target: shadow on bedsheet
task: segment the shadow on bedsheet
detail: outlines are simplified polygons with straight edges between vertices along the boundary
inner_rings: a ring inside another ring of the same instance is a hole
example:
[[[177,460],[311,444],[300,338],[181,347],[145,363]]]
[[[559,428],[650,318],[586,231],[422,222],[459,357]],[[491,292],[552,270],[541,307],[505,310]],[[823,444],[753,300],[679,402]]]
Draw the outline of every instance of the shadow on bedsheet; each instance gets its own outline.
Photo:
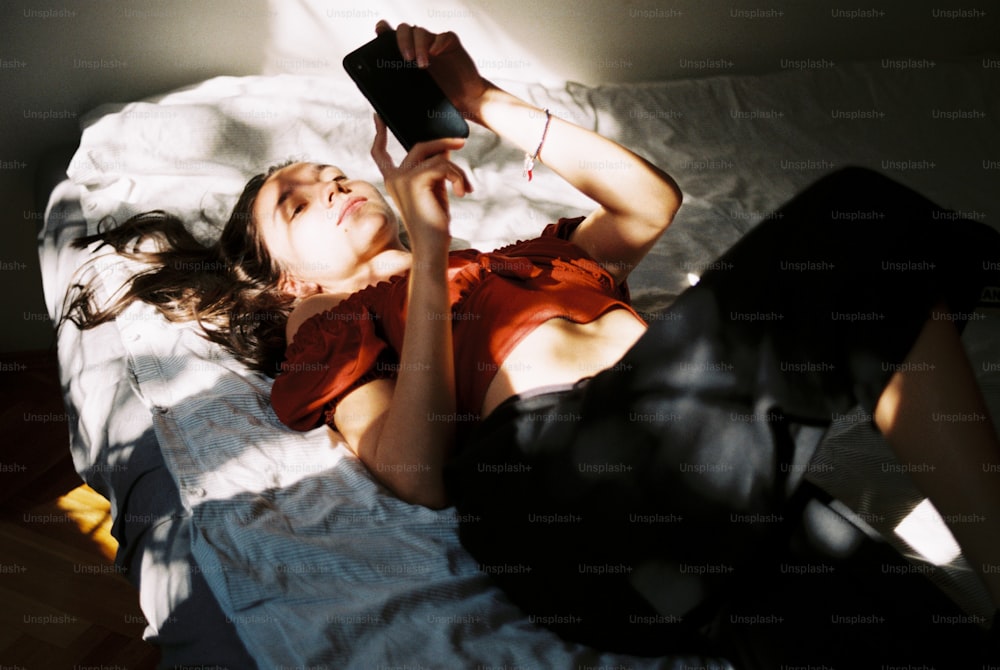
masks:
[[[920,612],[929,620],[935,612],[962,617],[953,605],[933,596],[920,576],[902,570],[905,566],[897,555],[901,576],[886,589],[886,575],[859,572],[844,561],[828,574],[801,575],[752,584],[721,613],[718,635],[725,640],[726,654],[742,668],[764,668],[856,658],[875,659],[891,648],[914,663],[934,660],[937,668],[960,667],[981,645],[981,636],[972,627],[959,625],[885,626],[871,617],[897,621],[896,611],[912,609],[911,620]],[[114,531],[121,545],[118,560],[142,595],[143,610],[152,625],[146,639],[161,647],[163,668],[208,664],[232,668],[256,667],[231,620],[222,610],[192,553],[193,522],[184,509],[177,486],[167,467],[151,426],[137,440],[110,448],[127,459],[128,477],[116,482],[120,503]],[[266,513],[284,514],[281,499],[288,491],[265,490],[216,501],[227,512],[260,509],[263,500]],[[424,603],[414,600],[427,617],[441,616],[446,600],[437,581]],[[330,485],[319,477],[305,477],[294,487],[315,487],[314,493],[324,497]],[[318,537],[331,531],[327,527],[299,528],[296,520],[290,528],[297,535]],[[830,556],[803,556],[797,565],[825,566],[834,564]],[[349,497],[363,476],[338,484],[337,494]],[[675,661],[693,667],[715,667],[678,656],[663,660],[665,668]],[[765,610],[783,618],[778,627],[755,618]],[[226,385],[198,392],[204,398],[226,397]],[[276,566],[253,562],[252,556],[239,555],[257,570],[281,572]],[[859,562],[876,567],[892,564],[887,555]],[[449,535],[448,527],[430,521],[428,534]],[[857,619],[857,625],[830,620],[834,615]],[[456,558],[442,555],[432,562],[445,566]],[[318,508],[308,510],[305,527],[320,513]],[[244,515],[267,525],[263,512]],[[233,451],[220,460],[241,458],[245,453]],[[387,549],[373,533],[370,546]],[[463,574],[460,579],[482,581],[484,576]],[[391,523],[409,522],[409,516],[401,513]],[[267,402],[245,387],[253,402]],[[236,610],[253,618],[254,607]],[[493,589],[483,587],[491,600],[499,594]],[[388,501],[384,510],[391,514],[396,501]],[[419,536],[426,529],[416,525],[410,531]],[[236,542],[240,535],[230,532],[222,535]],[[350,520],[353,509],[343,509],[343,517]],[[362,468],[347,465],[343,469],[354,473]],[[961,655],[951,656],[952,648],[962,649]],[[399,550],[406,556],[406,543]]]
[[[145,411],[142,436],[105,445],[104,456],[125,466],[111,469],[110,486],[119,498],[114,532],[120,543],[118,561],[140,593],[142,608],[150,624],[145,638],[162,649],[161,667],[210,666],[242,669],[288,661],[290,668],[309,658],[308,667],[390,667],[397,658],[423,658],[422,667],[477,667],[488,667],[487,659],[515,658],[526,667],[626,666],[635,668],[728,667],[725,663],[691,654],[678,654],[666,659],[634,659],[603,654],[579,645],[561,645],[553,633],[534,625],[505,599],[458,544],[457,523],[448,514],[411,506],[383,493],[361,464],[349,460],[319,475],[307,475],[284,487],[263,486],[269,477],[240,482],[247,492],[227,497],[215,490],[208,500],[192,499],[194,518],[185,509],[182,494],[167,465],[175,452],[164,453]],[[198,475],[204,469],[255,476],[242,460],[268,450],[269,463],[291,468],[280,445],[262,442],[260,436],[222,448],[220,434],[237,426],[271,434],[272,427],[258,415],[265,397],[244,381],[238,398],[225,382],[176,399],[167,416],[222,403],[223,410],[196,417],[211,424],[205,438],[190,446]],[[134,369],[156,364],[140,356],[129,359]],[[274,436],[290,432],[275,424]],[[139,403],[130,386],[128,402]],[[159,365],[163,379],[174,379]]]
[[[161,652],[160,667],[173,668],[209,665],[213,667],[239,669],[256,667],[239,638],[234,627],[221,610],[191,553],[191,519],[183,509],[176,484],[166,467],[152,428],[148,428],[135,442],[109,448],[110,454],[127,450],[127,467],[120,470],[135,478],[120,490],[118,510],[112,532],[120,544],[116,562],[132,585],[139,590],[142,609],[149,625],[144,635],[147,641],[158,646]]]

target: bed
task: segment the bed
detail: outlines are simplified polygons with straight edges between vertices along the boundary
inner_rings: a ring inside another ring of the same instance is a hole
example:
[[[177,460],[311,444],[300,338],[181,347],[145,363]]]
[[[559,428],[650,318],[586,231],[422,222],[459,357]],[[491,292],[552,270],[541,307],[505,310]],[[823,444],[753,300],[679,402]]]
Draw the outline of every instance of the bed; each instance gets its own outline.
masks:
[[[603,653],[562,641],[512,607],[458,544],[455,510],[434,511],[405,504],[388,495],[326,429],[297,434],[280,425],[268,404],[269,379],[244,367],[187,326],[168,324],[146,305],[132,305],[117,321],[83,333],[66,325],[57,340],[75,466],[82,477],[111,501],[120,563],[138,589],[150,640],[162,646],[164,667],[195,665],[272,668],[638,668],[731,667],[732,659],[680,655],[651,659]],[[877,62],[808,64],[768,74],[601,86],[500,82],[518,95],[621,142],[672,172],[686,196],[674,225],[629,280],[638,310],[654,318],[734,241],[800,189],[839,166],[861,165],[887,174],[964,216],[998,226],[997,159],[1000,155],[1000,73],[975,59],[919,69]],[[100,220],[160,208],[180,215],[203,240],[217,234],[247,177],[291,157],[330,161],[375,184],[381,180],[368,155],[373,130],[370,109],[351,84],[309,76],[287,75],[219,78],[142,101],[101,105],[81,120],[81,141],[50,197],[39,244],[46,302],[53,320],[61,313],[65,291],[77,271],[96,281],[101,295],[111,295],[133,268],[117,256],[70,248],[68,240],[95,229]],[[824,440],[806,475],[832,496],[824,511],[832,553],[861,537],[892,547],[921,579],[930,579],[963,620],[988,626],[993,612],[938,515],[909,485],[888,450],[858,414],[841,417]],[[548,222],[589,211],[591,204],[542,168],[530,183],[521,177],[521,155],[477,127],[459,156],[477,188],[474,197],[453,201],[453,235],[464,244],[485,250],[534,235]],[[988,292],[963,337],[995,417],[1000,417],[1000,291]]]

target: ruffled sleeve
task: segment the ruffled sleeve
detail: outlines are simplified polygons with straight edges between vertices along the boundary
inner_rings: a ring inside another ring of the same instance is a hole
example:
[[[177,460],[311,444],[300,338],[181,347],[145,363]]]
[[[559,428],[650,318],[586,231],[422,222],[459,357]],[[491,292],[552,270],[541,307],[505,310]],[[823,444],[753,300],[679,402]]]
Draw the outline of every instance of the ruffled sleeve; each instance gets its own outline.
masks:
[[[564,240],[569,240],[571,235],[584,220],[584,215],[570,218],[561,218],[555,223],[548,224],[541,233],[541,237],[553,237]]]
[[[397,367],[391,363],[395,356],[391,348],[377,333],[375,316],[368,310],[348,310],[336,308],[314,316],[303,323],[296,332],[293,341],[286,350],[286,358],[272,388],[271,403],[278,417],[283,423],[296,430],[309,430],[323,424],[343,396],[363,383],[376,378],[394,376]]]
[[[591,273],[609,288],[611,295],[625,303],[631,304],[630,290],[627,281],[616,282],[612,275],[603,268],[580,248],[572,245],[578,252],[570,255],[565,252],[560,254],[564,261],[580,269]],[[568,218],[560,218],[557,222],[548,224],[544,229],[539,239],[556,239],[569,242],[572,235],[586,217],[582,216]]]

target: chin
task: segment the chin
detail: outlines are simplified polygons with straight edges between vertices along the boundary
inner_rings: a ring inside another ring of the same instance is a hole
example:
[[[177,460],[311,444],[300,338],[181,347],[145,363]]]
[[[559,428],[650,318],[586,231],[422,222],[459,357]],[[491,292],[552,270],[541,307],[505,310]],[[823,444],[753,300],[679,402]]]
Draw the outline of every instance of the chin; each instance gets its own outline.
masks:
[[[370,236],[372,245],[385,246],[400,245],[400,233],[404,232],[395,214],[390,210],[370,209],[366,206],[363,211],[358,213],[349,224],[348,232],[366,234]]]

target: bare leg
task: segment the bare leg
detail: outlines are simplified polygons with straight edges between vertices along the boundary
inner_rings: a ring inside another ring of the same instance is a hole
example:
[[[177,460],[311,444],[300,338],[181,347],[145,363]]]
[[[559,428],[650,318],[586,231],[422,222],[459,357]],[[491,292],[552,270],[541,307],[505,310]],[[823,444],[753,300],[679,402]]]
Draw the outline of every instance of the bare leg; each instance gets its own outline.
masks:
[[[975,514],[985,519],[981,522],[949,524],[950,529],[971,564],[983,579],[996,607],[1000,605],[1000,442],[957,332],[941,305],[924,327],[901,369],[895,373],[878,401],[874,415],[875,422],[902,463],[915,466],[910,474],[917,485],[944,517]]]

